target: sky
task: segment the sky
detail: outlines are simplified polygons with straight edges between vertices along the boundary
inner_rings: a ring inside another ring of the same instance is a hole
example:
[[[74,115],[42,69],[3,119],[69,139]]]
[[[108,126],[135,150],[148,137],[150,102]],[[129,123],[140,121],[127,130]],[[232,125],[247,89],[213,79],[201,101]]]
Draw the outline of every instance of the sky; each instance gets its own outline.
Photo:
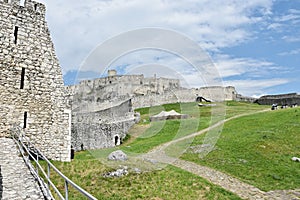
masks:
[[[224,86],[233,85],[241,95],[256,97],[268,94],[275,94],[300,92],[300,0],[253,0],[249,1],[239,0],[184,0],[179,1],[169,0],[80,0],[73,1],[68,0],[37,0],[46,5],[47,10],[46,17],[58,59],[62,68],[65,85],[73,84],[81,80],[101,77],[108,68],[117,70],[119,74],[133,74],[144,73],[146,77],[156,75],[164,77],[180,78],[184,86],[191,87],[197,87],[206,86],[205,73],[201,73],[202,69],[196,67],[184,56],[167,48],[139,48],[129,43],[137,43],[143,36],[136,34],[139,30],[155,28],[156,29],[167,30],[172,34],[166,39],[160,39],[169,47],[189,51],[190,44],[179,41],[192,41],[200,47],[214,65],[211,71],[222,80]],[[101,59],[114,53],[115,57],[107,66],[99,66],[105,64]],[[94,52],[100,53],[94,59],[95,65],[87,65],[87,61]],[[148,31],[146,35],[156,37],[157,32]],[[124,54],[119,49],[136,48]],[[101,51],[97,51],[100,47]]]

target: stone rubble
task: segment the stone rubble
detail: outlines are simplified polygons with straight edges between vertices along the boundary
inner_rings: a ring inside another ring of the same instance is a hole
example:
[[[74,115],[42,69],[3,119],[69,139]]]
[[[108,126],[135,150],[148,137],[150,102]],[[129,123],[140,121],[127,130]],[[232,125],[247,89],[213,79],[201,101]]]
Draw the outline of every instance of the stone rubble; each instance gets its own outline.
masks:
[[[128,158],[126,154],[122,151],[120,150],[116,150],[118,151],[115,151],[109,154],[108,159],[108,160],[115,161],[126,161]]]
[[[40,200],[45,199],[38,184],[28,168],[24,162],[22,157],[21,157],[16,145],[12,139],[6,138],[0,138],[0,166],[1,170],[0,181],[0,199],[3,200]],[[1,198],[1,187],[3,190],[2,195],[2,199]],[[1,184],[1,175],[2,177],[2,187]]]
[[[128,175],[129,171],[128,173],[128,168],[126,167],[122,167],[124,168],[121,168],[111,172],[109,172],[103,175],[103,177],[108,178],[116,177],[120,177]]]

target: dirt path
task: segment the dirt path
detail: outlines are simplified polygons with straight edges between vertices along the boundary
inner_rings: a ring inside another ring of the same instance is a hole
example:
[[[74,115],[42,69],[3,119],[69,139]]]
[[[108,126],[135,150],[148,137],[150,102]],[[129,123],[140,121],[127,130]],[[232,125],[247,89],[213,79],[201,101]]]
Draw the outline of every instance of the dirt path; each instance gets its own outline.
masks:
[[[224,124],[225,123],[231,120],[241,117],[255,114],[270,111],[270,109],[265,110],[248,113],[240,114],[230,118],[221,121],[207,128],[200,131],[184,137],[165,143],[155,148],[146,155],[145,158],[157,160],[159,162],[170,164],[177,167],[202,177],[210,182],[236,194],[243,199],[258,200],[272,199],[277,200],[296,200],[300,199],[300,189],[296,190],[281,190],[275,191],[265,192],[253,186],[243,182],[238,179],[221,172],[214,169],[196,164],[195,163],[167,156],[164,150],[169,146],[185,140],[191,138],[195,137]]]
[[[158,151],[161,151],[174,144],[188,139],[191,138],[193,138],[200,135],[205,133],[217,127],[222,125],[231,120],[245,116],[247,116],[259,113],[266,112],[270,111],[270,109],[266,109],[264,110],[258,111],[246,113],[241,114],[231,117],[227,119],[222,120],[211,126],[207,128],[197,132],[191,134],[177,139],[171,141],[163,144],[159,146],[154,148],[154,149],[150,151],[150,153]]]

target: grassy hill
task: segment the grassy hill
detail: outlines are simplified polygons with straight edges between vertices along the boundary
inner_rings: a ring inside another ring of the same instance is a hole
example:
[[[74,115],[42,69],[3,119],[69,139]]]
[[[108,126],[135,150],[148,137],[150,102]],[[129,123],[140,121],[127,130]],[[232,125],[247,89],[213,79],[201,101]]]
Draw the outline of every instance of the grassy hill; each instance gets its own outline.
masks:
[[[284,189],[291,189],[300,188],[300,163],[294,162],[290,159],[294,156],[300,157],[300,109],[291,109],[286,109],[252,115],[243,117],[227,122],[224,127],[220,138],[217,143],[214,151],[201,160],[197,155],[190,150],[182,156],[182,158],[191,161],[217,169],[228,174],[232,175],[265,191]],[[202,144],[204,136],[196,137],[192,146]]]
[[[186,103],[184,104],[171,104],[157,107],[138,109],[141,114],[141,122],[133,127],[127,140],[119,147],[111,149],[77,152],[74,159],[71,163],[54,162],[56,166],[69,177],[85,189],[100,199],[221,199],[239,199],[239,197],[216,186],[197,176],[172,166],[168,166],[160,170],[129,175],[119,178],[105,178],[101,175],[113,169],[101,163],[98,159],[119,148],[129,154],[140,153],[145,153],[162,144],[204,129],[213,123],[211,117],[214,112],[212,107],[200,107],[195,103]],[[183,154],[181,158],[217,169],[258,187],[264,190],[291,189],[300,187],[300,171],[299,163],[290,161],[293,156],[299,157],[299,144],[300,108],[266,112],[237,118],[226,123],[218,140],[214,150],[201,160],[198,154],[189,149]],[[264,110],[270,107],[247,103],[235,102],[227,102],[223,105],[218,104],[217,108],[225,109],[223,120],[241,114]],[[168,111],[173,109],[184,114],[189,114],[191,118],[184,120],[171,120],[164,122],[150,122],[148,117],[158,113],[163,109]],[[195,138],[189,145],[193,146],[202,145],[205,134]],[[64,183],[53,175],[62,190]],[[80,199],[80,195],[73,193],[70,199]]]

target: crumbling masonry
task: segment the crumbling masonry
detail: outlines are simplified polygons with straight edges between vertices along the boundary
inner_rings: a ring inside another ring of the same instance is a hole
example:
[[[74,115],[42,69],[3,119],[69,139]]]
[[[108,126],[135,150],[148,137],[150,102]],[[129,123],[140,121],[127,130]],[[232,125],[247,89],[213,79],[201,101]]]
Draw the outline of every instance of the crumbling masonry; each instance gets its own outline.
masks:
[[[71,139],[70,128],[70,111],[66,110],[66,105],[63,94],[64,89],[61,69],[54,51],[54,47],[52,42],[45,18],[45,7],[43,4],[28,0],[21,6],[19,0],[0,0],[0,104],[0,137],[4,137],[9,136],[10,130],[15,125],[20,126],[24,129],[27,135],[36,146],[41,149],[48,158],[57,160],[66,161],[70,160]]]

